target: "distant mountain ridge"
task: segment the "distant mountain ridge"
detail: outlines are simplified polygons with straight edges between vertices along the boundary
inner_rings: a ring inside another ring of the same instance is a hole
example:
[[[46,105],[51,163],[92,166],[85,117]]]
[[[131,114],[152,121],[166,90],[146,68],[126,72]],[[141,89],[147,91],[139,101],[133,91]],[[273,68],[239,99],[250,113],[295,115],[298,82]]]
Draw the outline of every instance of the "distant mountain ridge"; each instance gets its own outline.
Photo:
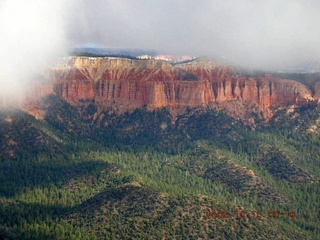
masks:
[[[87,47],[84,47],[80,48],[74,48],[73,52],[72,50],[72,55],[77,55],[83,53],[90,53],[100,55],[122,55],[136,57],[142,55],[149,55],[153,57],[157,55],[158,54],[156,51],[152,50],[137,49],[125,48],[99,48]]]

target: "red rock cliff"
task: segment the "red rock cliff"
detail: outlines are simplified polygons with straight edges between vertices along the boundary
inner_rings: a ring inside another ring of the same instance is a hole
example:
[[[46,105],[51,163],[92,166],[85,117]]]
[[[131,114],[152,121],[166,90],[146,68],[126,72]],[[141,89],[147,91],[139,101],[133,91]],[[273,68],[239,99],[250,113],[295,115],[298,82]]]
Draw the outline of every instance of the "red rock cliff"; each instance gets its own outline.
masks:
[[[54,69],[54,91],[69,102],[76,102],[81,99],[86,100],[94,99],[98,103],[104,106],[109,106],[126,110],[137,108],[145,105],[150,109],[161,107],[172,107],[170,108],[205,106],[234,101],[244,104],[256,105],[263,111],[275,107],[297,104],[305,104],[313,99],[311,91],[304,85],[294,81],[276,78],[271,76],[266,76],[251,78],[243,76],[237,68],[224,63],[205,60],[199,60],[189,63],[172,66],[169,62],[153,60],[135,60],[120,58],[102,58],[72,57],[59,63]]]

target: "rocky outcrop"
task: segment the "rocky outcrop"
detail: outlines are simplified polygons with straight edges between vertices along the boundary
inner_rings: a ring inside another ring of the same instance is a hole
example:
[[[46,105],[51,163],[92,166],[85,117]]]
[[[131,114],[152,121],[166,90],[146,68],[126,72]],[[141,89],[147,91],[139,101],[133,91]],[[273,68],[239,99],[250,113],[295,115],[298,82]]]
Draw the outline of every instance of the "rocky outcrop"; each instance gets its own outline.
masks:
[[[168,107],[172,108],[206,106],[233,101],[256,106],[262,111],[267,111],[272,108],[296,104],[306,104],[313,100],[311,91],[304,85],[295,81],[282,79],[267,75],[259,77],[246,77],[234,66],[221,62],[214,62],[203,58],[190,63],[180,64],[174,66],[165,61],[149,60],[134,60],[122,58],[102,58],[72,57],[60,62],[53,70],[54,92],[70,102],[76,102],[80,100],[95,100],[100,105],[128,110],[145,106],[151,109],[162,107]]]

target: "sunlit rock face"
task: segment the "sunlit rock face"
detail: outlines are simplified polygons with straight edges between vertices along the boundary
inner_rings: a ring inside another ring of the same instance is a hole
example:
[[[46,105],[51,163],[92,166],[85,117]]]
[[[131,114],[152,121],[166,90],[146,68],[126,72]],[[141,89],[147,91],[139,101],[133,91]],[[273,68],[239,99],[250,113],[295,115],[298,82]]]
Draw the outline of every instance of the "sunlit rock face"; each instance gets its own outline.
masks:
[[[266,76],[251,78],[246,77],[235,67],[222,62],[215,62],[204,59],[197,60],[190,63],[173,65],[165,61],[151,60],[135,60],[120,58],[99,58],[73,57],[59,63],[54,69],[54,91],[69,102],[76,102],[81,99],[86,100],[94,99],[98,103],[108,106],[113,105],[125,105],[131,109],[146,106],[150,109],[162,107],[169,107],[173,108],[205,106],[217,103],[232,101],[256,105],[263,110],[293,104],[305,104],[313,100],[311,91],[304,85],[294,81],[276,78],[271,76]]]
[[[144,107],[150,110],[167,106],[173,112],[177,112],[181,109],[189,107],[213,107],[224,110],[233,115],[242,115],[241,111],[252,111],[249,109],[255,109],[265,117],[269,116],[273,109],[284,106],[293,105],[304,105],[314,101],[311,90],[304,85],[295,81],[277,78],[269,75],[258,77],[247,77],[236,67],[225,62],[200,59],[187,63],[173,65],[165,61],[148,59],[142,60],[135,60],[124,58],[101,58],[79,57],[71,57],[61,60],[47,75],[45,81],[35,81],[29,86],[25,98],[25,106],[31,109],[41,97],[51,94],[57,94],[70,103],[75,104],[82,100],[94,100],[97,105],[102,108],[112,108],[118,111],[122,112]],[[6,100],[1,100],[3,106]]]

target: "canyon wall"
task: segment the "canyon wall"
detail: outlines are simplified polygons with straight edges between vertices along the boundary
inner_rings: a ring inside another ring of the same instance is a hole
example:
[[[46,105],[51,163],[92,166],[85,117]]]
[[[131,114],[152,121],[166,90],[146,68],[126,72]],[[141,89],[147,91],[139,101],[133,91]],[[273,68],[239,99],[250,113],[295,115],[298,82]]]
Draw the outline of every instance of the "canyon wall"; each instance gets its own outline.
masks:
[[[247,77],[237,68],[223,62],[216,62],[205,59],[201,59],[185,64],[172,65],[165,61],[153,60],[134,60],[122,58],[103,58],[71,57],[60,62],[53,70],[53,88],[56,94],[60,95],[69,102],[77,102],[81,100],[95,100],[98,104],[108,107],[120,108],[127,110],[146,106],[150,109],[162,107],[168,107],[172,108],[205,106],[234,101],[246,104],[258,106],[263,112],[273,108],[295,104],[302,105],[313,101],[312,92],[305,85],[291,80],[281,79],[267,75],[259,77]]]

